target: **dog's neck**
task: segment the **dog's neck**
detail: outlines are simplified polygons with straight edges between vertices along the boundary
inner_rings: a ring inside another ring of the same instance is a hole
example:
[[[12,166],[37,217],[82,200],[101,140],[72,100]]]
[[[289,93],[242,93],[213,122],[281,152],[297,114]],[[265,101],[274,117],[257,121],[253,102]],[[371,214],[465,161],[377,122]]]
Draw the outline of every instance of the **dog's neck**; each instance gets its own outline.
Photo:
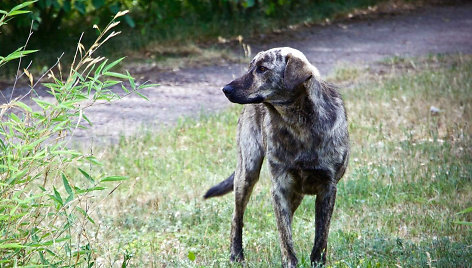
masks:
[[[313,120],[313,114],[310,112],[313,111],[313,103],[308,96],[302,93],[299,97],[298,95],[297,98],[289,102],[277,103],[267,104],[271,115],[280,118],[289,125],[296,127],[304,126],[309,125]]]
[[[268,104],[269,108],[273,116],[278,116],[291,126],[298,128],[314,127],[323,129],[326,126],[332,124],[325,124],[329,121],[335,121],[337,116],[332,106],[337,106],[341,100],[339,94],[329,85],[316,79],[310,79],[303,84],[303,88],[300,94],[290,102]]]

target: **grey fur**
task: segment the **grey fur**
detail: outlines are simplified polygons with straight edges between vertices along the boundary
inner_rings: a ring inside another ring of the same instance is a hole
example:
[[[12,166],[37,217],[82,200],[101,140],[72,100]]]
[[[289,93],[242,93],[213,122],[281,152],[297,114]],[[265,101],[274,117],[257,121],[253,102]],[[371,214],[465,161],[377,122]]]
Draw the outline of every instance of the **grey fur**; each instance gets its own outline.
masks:
[[[280,240],[283,267],[296,267],[297,261],[292,240],[291,225],[294,213],[301,202],[305,194],[316,195],[315,241],[310,258],[313,265],[325,264],[328,232],[336,196],[336,186],[346,169],[349,157],[349,142],[347,120],[342,98],[333,86],[321,80],[318,71],[305,57],[300,51],[285,47],[260,52],[251,62],[247,73],[225,86],[223,90],[230,101],[245,104],[238,123],[237,141],[238,145],[238,162],[234,175],[207,191],[205,198],[221,195],[234,189],[235,193],[235,205],[231,230],[231,261],[244,261],[242,241],[243,215],[253,187],[258,180],[263,159],[267,158],[272,180],[271,192]]]

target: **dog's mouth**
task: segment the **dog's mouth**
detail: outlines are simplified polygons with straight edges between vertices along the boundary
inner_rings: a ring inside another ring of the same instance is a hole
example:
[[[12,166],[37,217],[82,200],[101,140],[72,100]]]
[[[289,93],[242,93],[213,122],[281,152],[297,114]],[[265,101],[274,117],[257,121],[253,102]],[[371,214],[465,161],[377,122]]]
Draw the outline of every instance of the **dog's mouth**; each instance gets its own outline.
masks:
[[[249,97],[243,94],[238,94],[242,92],[242,91],[238,89],[236,89],[232,86],[228,85],[223,88],[223,91],[225,95],[231,102],[241,104],[262,103],[265,99],[261,96],[259,96]]]
[[[243,104],[249,104],[262,103],[264,99],[262,98],[264,97],[258,96],[249,98],[242,96],[237,96],[230,94],[225,94],[228,99],[229,100],[234,103]]]

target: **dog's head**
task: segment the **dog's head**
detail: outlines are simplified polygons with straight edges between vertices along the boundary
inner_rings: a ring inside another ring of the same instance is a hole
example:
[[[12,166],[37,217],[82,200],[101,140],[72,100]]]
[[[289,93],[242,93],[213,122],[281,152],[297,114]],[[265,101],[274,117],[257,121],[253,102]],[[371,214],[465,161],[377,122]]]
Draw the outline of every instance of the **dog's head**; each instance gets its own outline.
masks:
[[[289,103],[295,99],[301,92],[304,89],[303,84],[310,79],[319,77],[319,71],[312,65],[308,61],[301,51],[287,47],[281,48],[275,48],[265,51],[259,52],[250,63],[247,73],[225,86],[223,91],[228,99],[232,102],[243,104],[265,102],[275,104]]]

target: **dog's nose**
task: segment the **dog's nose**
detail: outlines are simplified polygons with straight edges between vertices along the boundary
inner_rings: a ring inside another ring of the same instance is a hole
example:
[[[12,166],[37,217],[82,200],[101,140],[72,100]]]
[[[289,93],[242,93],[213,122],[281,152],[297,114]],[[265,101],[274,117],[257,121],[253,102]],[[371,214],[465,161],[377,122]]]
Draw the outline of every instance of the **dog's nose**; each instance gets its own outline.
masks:
[[[229,85],[226,85],[222,90],[225,94],[229,94],[233,91],[233,87]]]

